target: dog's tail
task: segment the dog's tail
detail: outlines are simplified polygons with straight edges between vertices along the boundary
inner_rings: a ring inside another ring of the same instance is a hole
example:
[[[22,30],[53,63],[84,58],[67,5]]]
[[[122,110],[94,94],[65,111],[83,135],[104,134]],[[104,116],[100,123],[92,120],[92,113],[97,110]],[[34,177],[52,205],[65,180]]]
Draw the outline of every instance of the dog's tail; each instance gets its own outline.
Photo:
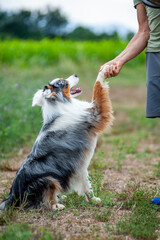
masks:
[[[8,197],[2,201],[2,203],[0,205],[0,210],[3,210],[9,207],[10,206],[18,206],[24,201],[23,197],[24,199],[24,193],[26,188],[25,185],[25,177],[23,171],[22,174],[17,174],[17,175],[14,180]]]
[[[101,72],[100,72],[97,78],[97,80],[94,86],[93,93],[93,97],[92,99],[95,106],[96,114],[97,118],[96,121],[95,128],[97,132],[101,132],[105,130],[106,128],[110,128],[112,124],[114,119],[113,114],[111,102],[109,95],[109,87],[107,82],[105,81],[104,80],[104,70]]]

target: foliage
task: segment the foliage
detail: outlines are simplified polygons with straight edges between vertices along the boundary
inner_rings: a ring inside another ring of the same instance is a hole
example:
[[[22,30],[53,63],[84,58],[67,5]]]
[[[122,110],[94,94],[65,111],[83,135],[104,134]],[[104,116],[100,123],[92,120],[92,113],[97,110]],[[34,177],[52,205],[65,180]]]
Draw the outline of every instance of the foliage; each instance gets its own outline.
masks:
[[[150,200],[152,195],[148,191],[147,189],[140,188],[134,191],[133,192],[133,188],[130,192],[130,196],[129,199],[128,199],[123,200],[123,209],[127,208],[126,209],[132,211],[128,214],[126,214],[124,218],[120,220],[117,224],[117,229],[119,233],[128,234],[132,235],[133,236],[137,238],[135,239],[144,239],[148,240],[153,239],[157,239],[158,234],[155,232],[157,229],[160,222],[160,220],[158,216],[158,211],[159,207],[154,205],[151,205]],[[122,195],[125,199],[126,195],[126,192],[124,196],[121,192],[120,196],[122,199]],[[128,194],[127,193],[127,198],[128,198]]]
[[[30,226],[24,223],[20,223],[22,224],[10,224],[6,229],[4,233],[4,231],[0,231],[0,239],[3,240],[24,240],[61,240],[63,239],[60,233],[56,233],[56,231],[54,231],[54,234],[52,234],[42,227],[35,231],[34,227],[30,227]]]
[[[66,77],[76,72],[80,78],[80,86],[86,86],[87,82],[88,87],[92,88],[101,62],[97,60],[93,62],[87,59],[79,60],[78,64],[72,61],[68,58],[64,58],[56,62],[52,65],[48,66],[46,65],[42,67],[34,64],[27,65],[19,64],[16,65],[16,59],[14,59],[15,64],[8,66],[6,64],[1,67],[0,82],[0,89],[1,93],[0,98],[0,151],[4,153],[15,151],[21,146],[26,145],[30,145],[34,142],[39,130],[40,130],[42,123],[41,111],[39,107],[31,108],[31,102],[32,98],[37,89],[41,88],[49,81],[58,76]],[[126,135],[133,128],[134,116],[136,115],[138,119],[143,119],[136,123],[140,129],[143,126],[148,126],[148,129],[153,129],[153,124],[142,118],[143,112],[140,110],[130,114],[131,119],[129,123],[124,125],[125,124],[119,120],[119,126],[113,129],[113,134],[118,134],[124,131],[124,126],[126,129]],[[131,69],[121,74],[124,79],[121,83],[126,82],[130,77]],[[135,148],[134,142],[130,148],[129,145],[127,151],[133,153]],[[123,148],[122,142],[118,145],[122,150]],[[140,74],[142,70],[141,68],[136,71]],[[98,159],[96,166],[99,166],[100,161]],[[119,153],[114,157],[118,158]],[[6,55],[9,60],[10,55]],[[18,59],[23,59],[23,55]],[[82,96],[84,100],[86,96]],[[157,128],[155,124],[154,129]],[[137,84],[139,81],[137,78]],[[140,125],[141,121],[143,125]],[[124,157],[121,153],[122,157],[120,159]],[[135,85],[136,81],[133,82]],[[33,58],[31,62],[32,64]],[[116,154],[115,150],[114,154]],[[134,70],[133,75],[134,77]]]
[[[118,40],[119,38],[119,37],[118,33],[114,31],[115,32],[108,34],[110,33],[104,33],[106,32],[99,34],[95,34],[91,29],[81,26],[76,27],[71,33],[66,34],[65,38],[78,41],[86,41],[84,40],[96,41],[106,39]],[[127,39],[128,41],[128,36]]]
[[[69,21],[66,16],[62,13],[60,9],[56,9],[49,7],[45,10],[33,11],[27,10],[11,11],[7,12],[3,10],[0,10],[0,39],[30,39],[39,40],[44,38],[48,38],[52,39],[56,37],[60,37],[64,39],[81,40],[93,40],[112,39],[117,40],[121,38],[116,30],[111,32],[103,32],[99,33],[99,34],[95,32],[90,28],[83,26],[77,26],[71,29],[70,24],[69,26]],[[133,32],[128,32],[127,36],[123,36],[124,39],[129,40],[133,37]]]
[[[38,64],[43,65],[57,63],[65,58],[73,60],[71,61],[81,62],[85,59],[92,61],[100,61],[105,62],[110,60],[116,57],[126,46],[128,42],[117,40],[103,40],[99,42],[93,41],[76,42],[69,40],[64,41],[59,39],[51,40],[45,39],[38,42],[29,40],[28,41],[14,40],[12,41],[8,40],[0,42],[0,63],[17,63],[18,61],[22,64]],[[128,64],[137,64],[144,63],[145,59],[145,53],[140,54],[135,60],[132,61]]]
[[[156,119],[146,119],[143,92],[145,88],[145,65],[138,63],[144,62],[144,54],[124,67],[119,76],[110,80],[110,89],[115,119],[111,133],[104,133],[101,137],[90,165],[90,178],[96,196],[101,198],[102,202],[98,205],[93,202],[86,202],[83,196],[79,197],[75,192],[65,198],[59,197],[66,208],[63,212],[44,210],[33,210],[27,211],[9,209],[0,214],[0,239],[38,239],[43,240],[64,239],[60,233],[66,234],[65,238],[71,239],[108,239],[108,240],[129,238],[140,239],[158,239],[159,229],[159,207],[154,205],[150,204],[151,199],[160,194],[158,183],[160,174],[160,165],[158,161],[160,156],[159,137],[160,121]],[[0,57],[1,61],[0,74],[0,156],[3,160],[0,165],[8,161],[12,165],[14,158],[9,159],[18,152],[20,148],[33,144],[42,124],[42,120],[40,108],[31,108],[31,100],[36,90],[43,87],[46,83],[56,77],[67,77],[75,72],[80,78],[80,85],[84,91],[80,98],[90,100],[94,83],[100,66],[106,61],[115,56],[127,43],[122,43],[118,41],[84,42],[63,41],[58,39],[51,41],[47,39],[39,42],[18,40],[1,42],[0,47]],[[6,173],[5,167],[1,166],[0,185],[4,191],[0,199],[7,197],[11,182],[15,173]],[[23,154],[19,157],[23,160]]]
[[[52,9],[48,7],[46,12],[36,11],[32,12],[28,10],[21,10],[17,12],[6,12],[1,10],[0,13],[0,28],[1,38],[8,38],[8,37],[12,38],[31,39],[41,39],[45,37],[47,37],[52,38],[56,36],[60,36],[64,34],[64,27],[66,26],[67,22],[67,21],[66,17],[62,15],[59,9]]]

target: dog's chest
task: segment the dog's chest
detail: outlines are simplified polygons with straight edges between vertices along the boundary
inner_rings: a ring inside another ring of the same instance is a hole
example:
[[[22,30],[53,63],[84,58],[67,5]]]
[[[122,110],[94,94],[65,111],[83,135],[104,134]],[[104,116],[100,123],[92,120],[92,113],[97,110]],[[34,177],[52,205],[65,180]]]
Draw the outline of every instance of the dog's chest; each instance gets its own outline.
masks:
[[[89,145],[89,147],[84,155],[84,157],[82,165],[82,169],[85,168],[87,169],[93,156],[97,142],[97,136],[95,136],[91,138]]]

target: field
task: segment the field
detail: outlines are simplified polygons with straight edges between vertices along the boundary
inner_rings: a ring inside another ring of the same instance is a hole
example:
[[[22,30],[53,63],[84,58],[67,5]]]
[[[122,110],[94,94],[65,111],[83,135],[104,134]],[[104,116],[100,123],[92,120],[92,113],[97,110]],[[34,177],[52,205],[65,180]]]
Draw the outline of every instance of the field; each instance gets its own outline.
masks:
[[[111,131],[103,134],[99,139],[94,156],[89,167],[90,176],[95,195],[102,199],[102,203],[98,205],[90,202],[85,202],[84,198],[79,196],[75,193],[69,194],[66,199],[60,199],[67,208],[60,212],[54,212],[44,209],[37,211],[25,211],[21,208],[15,210],[11,209],[0,213],[0,239],[11,240],[30,240],[39,239],[44,240],[77,239],[129,240],[146,239],[151,240],[160,239],[159,225],[160,221],[159,216],[160,207],[150,203],[152,198],[160,195],[160,156],[159,137],[160,121],[156,119],[145,119],[145,99],[146,95],[145,78],[145,55],[144,53],[124,67],[118,77],[110,80],[110,94],[113,106],[115,120]],[[0,200],[7,196],[18,167],[30,151],[42,124],[40,107],[31,108],[32,97],[35,91],[57,76],[66,77],[76,73],[80,79],[79,85],[84,89],[80,99],[91,100],[92,90],[99,68],[102,64],[116,56],[127,44],[113,41],[93,42],[64,42],[58,39],[54,41],[44,40],[39,43],[30,41],[24,42],[16,40],[12,42],[8,41],[0,42],[0,160]]]

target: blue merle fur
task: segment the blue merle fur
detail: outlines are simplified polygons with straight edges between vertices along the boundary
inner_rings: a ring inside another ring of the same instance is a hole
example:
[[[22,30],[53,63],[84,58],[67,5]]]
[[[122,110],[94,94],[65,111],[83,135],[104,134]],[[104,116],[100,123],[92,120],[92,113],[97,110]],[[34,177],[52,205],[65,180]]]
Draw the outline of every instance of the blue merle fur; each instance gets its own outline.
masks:
[[[58,117],[58,115],[49,122],[43,126],[40,132],[41,136],[35,143],[30,153],[26,159],[21,165],[17,173],[12,185],[9,196],[5,201],[5,205],[9,206],[14,204],[17,208],[21,204],[25,202],[24,208],[39,208],[43,200],[43,194],[46,189],[50,190],[53,186],[53,182],[49,180],[52,178],[55,179],[59,183],[61,187],[63,192],[69,191],[69,180],[78,169],[82,162],[85,153],[90,147],[89,135],[90,130],[93,126],[87,117],[82,122],[81,124],[78,124],[59,131],[49,131],[50,127]]]

